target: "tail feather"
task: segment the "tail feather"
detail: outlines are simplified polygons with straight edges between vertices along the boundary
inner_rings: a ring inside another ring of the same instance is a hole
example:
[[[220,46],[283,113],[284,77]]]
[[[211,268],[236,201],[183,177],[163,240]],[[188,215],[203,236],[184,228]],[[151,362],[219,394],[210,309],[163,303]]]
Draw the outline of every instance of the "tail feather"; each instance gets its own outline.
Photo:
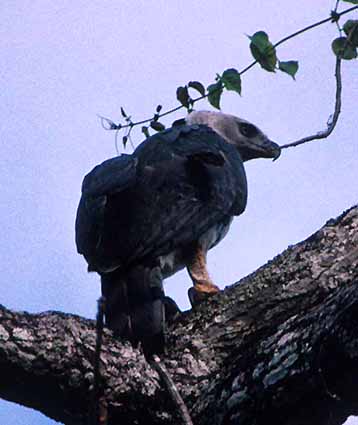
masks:
[[[131,341],[132,335],[129,305],[128,300],[127,285],[121,274],[116,271],[101,275],[101,284],[102,294],[105,298],[105,325],[112,330],[116,336],[120,336]]]
[[[164,294],[162,284],[162,277],[159,268],[150,268],[142,266],[137,266],[128,272],[122,273],[115,271],[107,274],[103,274],[101,278],[102,288],[102,294],[106,299],[105,320],[108,327],[113,330],[115,334],[128,340],[134,345],[136,345],[141,342],[144,353],[147,357],[154,353],[159,354],[164,352],[165,341],[164,316]]]

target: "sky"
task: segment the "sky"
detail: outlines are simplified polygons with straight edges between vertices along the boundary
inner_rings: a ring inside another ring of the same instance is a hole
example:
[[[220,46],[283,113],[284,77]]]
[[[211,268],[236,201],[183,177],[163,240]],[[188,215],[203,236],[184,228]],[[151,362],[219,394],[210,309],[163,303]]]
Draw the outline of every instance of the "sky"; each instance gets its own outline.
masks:
[[[176,106],[175,89],[191,80],[200,80],[206,85],[213,82],[216,74],[232,67],[242,69],[251,62],[247,36],[259,30],[266,30],[273,42],[328,15],[335,4],[335,0],[301,0],[293,12],[291,3],[281,0],[275,2],[214,0],[121,0],[84,0],[55,2],[48,0],[4,1],[0,5],[0,68],[1,98],[0,107],[1,181],[0,214],[2,233],[0,249],[0,270],[2,278],[1,303],[10,309],[34,312],[58,310],[93,318],[100,291],[98,275],[86,273],[86,263],[76,252],[74,240],[74,222],[83,176],[97,164],[115,155],[114,134],[101,129],[98,114],[119,120],[121,105],[135,120],[150,117],[158,103],[165,109]],[[278,161],[256,160],[246,164],[249,192],[248,206],[244,214],[236,219],[224,241],[209,253],[209,268],[214,281],[222,288],[237,281],[288,247],[306,238],[330,219],[356,203],[358,198],[358,152],[357,129],[358,70],[357,61],[343,62],[343,81],[342,114],[336,129],[329,139],[314,142],[284,151]],[[334,58],[330,46],[331,40],[338,36],[335,24],[326,24],[287,42],[278,49],[280,60],[298,60],[300,65],[296,80],[282,73],[269,74],[256,66],[243,76],[242,97],[232,93],[225,94],[221,109],[257,124],[271,139],[283,144],[324,129],[328,118],[333,111],[334,93]],[[0,422],[9,425],[46,425],[56,423],[40,413],[0,400]],[[183,271],[168,279],[164,289],[184,309],[188,309],[187,290],[190,286],[188,275]],[[181,111],[162,121],[168,124],[185,114]],[[132,136],[137,145],[144,137],[138,132]],[[212,109],[205,101],[197,105],[197,109]],[[342,3],[341,9],[350,7],[348,3]],[[357,11],[349,18],[358,19]]]

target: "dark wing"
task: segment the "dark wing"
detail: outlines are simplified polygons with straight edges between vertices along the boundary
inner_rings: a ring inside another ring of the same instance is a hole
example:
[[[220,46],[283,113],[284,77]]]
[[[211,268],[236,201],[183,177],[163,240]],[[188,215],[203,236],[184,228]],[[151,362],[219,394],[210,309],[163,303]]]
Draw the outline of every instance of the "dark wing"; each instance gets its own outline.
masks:
[[[120,191],[133,184],[135,176],[135,170],[136,160],[130,155],[123,154],[119,156],[105,161],[101,164],[95,167],[89,174],[85,176],[82,186],[82,193],[87,196],[95,196],[106,195],[113,192]]]
[[[85,178],[82,197],[79,207],[76,224],[78,250],[86,257],[90,269],[104,272],[169,253],[175,248],[195,241],[212,226],[230,216],[242,213],[246,206],[247,192],[246,178],[241,158],[235,147],[229,144],[207,126],[180,126],[154,135],[141,144],[132,156],[120,157],[109,160],[97,167]]]
[[[82,184],[82,194],[77,212],[75,227],[76,237],[76,244],[78,252],[84,255],[90,267],[93,258],[95,260],[97,248],[100,243],[104,225],[104,217],[106,209],[108,197],[110,195],[124,190],[135,183],[136,169],[136,160],[130,155],[125,154],[108,160],[97,166],[88,174],[85,177]]]

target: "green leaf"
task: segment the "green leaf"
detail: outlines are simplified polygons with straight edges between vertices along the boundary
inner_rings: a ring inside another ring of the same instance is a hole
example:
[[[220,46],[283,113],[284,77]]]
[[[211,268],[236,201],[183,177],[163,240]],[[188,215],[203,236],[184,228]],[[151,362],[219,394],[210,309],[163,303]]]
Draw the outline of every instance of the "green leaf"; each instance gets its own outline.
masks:
[[[286,62],[279,61],[279,70],[286,73],[292,77],[294,79],[299,67],[298,61],[284,61]]]
[[[190,81],[188,84],[188,86],[198,91],[201,95],[201,96],[205,96],[205,88],[202,83],[201,83],[198,81]]]
[[[349,43],[356,47],[358,47],[358,20],[349,20],[344,24],[343,29],[345,33],[349,39]]]
[[[220,109],[220,103],[221,97],[223,90],[223,85],[220,79],[219,81],[215,83],[210,85],[207,87],[208,95],[208,100],[210,104],[214,107],[218,109]]]
[[[181,85],[180,87],[178,87],[176,92],[176,96],[178,100],[184,107],[188,108],[190,104],[190,97],[188,91],[188,87],[186,86],[182,87]]]
[[[230,68],[230,69],[225,70],[222,76],[221,80],[224,85],[224,87],[228,90],[236,91],[237,93],[241,95],[241,80],[240,73],[235,69],[234,68]]]
[[[347,38],[345,37],[339,37],[332,41],[332,49],[335,55],[340,58],[347,60],[349,60],[357,58],[357,49],[349,43],[347,42]]]
[[[358,4],[358,0],[343,0],[343,1],[354,4]]]
[[[277,61],[276,51],[273,45],[269,40],[268,35],[263,31],[258,31],[253,36],[249,36],[250,41],[251,39],[250,48],[251,52],[254,58],[258,61],[262,68],[270,72],[275,72],[275,69]]]
[[[143,134],[144,134],[146,138],[149,138],[150,136],[149,131],[147,126],[142,126],[141,130]]]
[[[258,50],[262,53],[264,53],[266,49],[270,46],[271,43],[270,43],[268,35],[263,31],[258,31],[252,36],[248,36],[251,41],[252,44],[256,46]]]
[[[159,132],[165,130],[165,125],[161,123],[158,121],[151,121],[150,123],[150,127]]]

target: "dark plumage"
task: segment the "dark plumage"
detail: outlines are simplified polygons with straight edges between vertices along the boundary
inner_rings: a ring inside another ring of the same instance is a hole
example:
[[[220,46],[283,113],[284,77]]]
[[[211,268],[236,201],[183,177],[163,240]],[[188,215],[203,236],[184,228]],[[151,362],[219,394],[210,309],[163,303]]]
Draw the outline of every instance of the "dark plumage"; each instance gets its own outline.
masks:
[[[247,183],[239,143],[226,140],[224,132],[221,136],[206,124],[212,124],[208,118],[205,122],[205,113],[211,119],[223,119],[236,120],[253,127],[246,130],[252,134],[245,137],[241,134],[241,140],[260,137],[259,149],[254,156],[254,143],[245,144],[244,154],[250,158],[259,156],[276,157],[279,153],[278,146],[269,141],[256,127],[237,118],[222,114],[200,112],[190,115],[188,121],[191,125],[180,125],[152,136],[142,143],[132,155],[123,155],[108,160],[97,166],[85,177],[82,187],[82,194],[76,218],[76,241],[78,252],[83,254],[88,264],[88,270],[97,272],[101,275],[102,291],[106,298],[106,324],[117,333],[133,342],[142,341],[145,354],[160,353],[164,346],[164,320],[162,279],[187,266],[194,283],[193,299],[215,292],[219,289],[211,282],[205,268],[205,252],[218,243],[226,234],[233,216],[241,214],[245,210],[247,199]]]

